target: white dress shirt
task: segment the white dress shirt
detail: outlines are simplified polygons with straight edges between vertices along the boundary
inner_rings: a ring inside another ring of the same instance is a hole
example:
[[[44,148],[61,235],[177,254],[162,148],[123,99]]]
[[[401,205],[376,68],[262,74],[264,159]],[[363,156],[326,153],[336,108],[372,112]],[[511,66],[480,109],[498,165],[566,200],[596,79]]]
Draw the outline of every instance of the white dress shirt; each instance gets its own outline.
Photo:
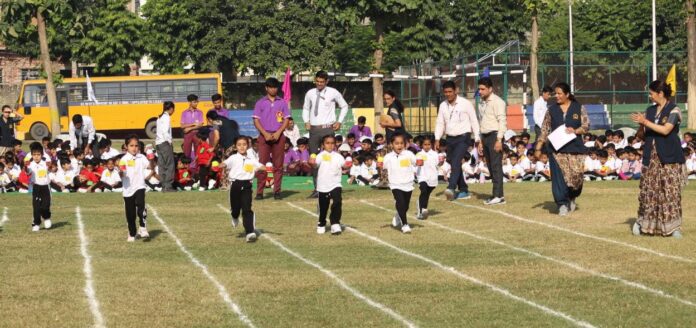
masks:
[[[156,146],[166,142],[172,143],[172,138],[171,119],[170,115],[165,111],[157,120],[156,127],[157,125],[156,134],[156,142],[155,140]]]
[[[95,140],[96,136],[96,131],[94,126],[93,121],[89,116],[82,115],[82,119],[83,121],[81,129],[76,129],[71,119],[69,126],[69,138],[71,147],[74,151],[78,146],[78,142],[76,132],[80,132],[80,138],[88,137],[88,144],[90,144]],[[86,145],[82,145],[83,147]]]
[[[479,142],[480,134],[479,123],[472,103],[464,97],[458,96],[452,105],[446,100],[441,103],[439,107],[435,131],[435,139],[440,140],[444,135],[453,136],[458,136],[467,133],[472,133],[474,140]]]
[[[343,123],[349,107],[347,103],[339,91],[333,88],[327,86],[320,92],[315,88],[308,91],[305,96],[302,115],[304,122],[315,126],[332,124],[336,122]],[[340,108],[340,113],[337,121],[335,111],[337,103]]]
[[[536,125],[540,127],[542,126],[544,118],[548,109],[548,105],[546,100],[544,100],[544,98],[540,96],[534,103],[533,108],[533,118]]]

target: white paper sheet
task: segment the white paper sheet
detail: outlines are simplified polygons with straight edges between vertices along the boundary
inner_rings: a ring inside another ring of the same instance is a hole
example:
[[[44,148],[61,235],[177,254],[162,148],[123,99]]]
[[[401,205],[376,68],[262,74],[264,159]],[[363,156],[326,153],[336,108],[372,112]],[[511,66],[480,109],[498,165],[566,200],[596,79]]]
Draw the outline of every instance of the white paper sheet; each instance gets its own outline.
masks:
[[[566,125],[561,125],[551,133],[548,137],[549,140],[555,149],[558,150],[560,149],[568,143],[576,138],[576,133],[568,134],[566,131]]]

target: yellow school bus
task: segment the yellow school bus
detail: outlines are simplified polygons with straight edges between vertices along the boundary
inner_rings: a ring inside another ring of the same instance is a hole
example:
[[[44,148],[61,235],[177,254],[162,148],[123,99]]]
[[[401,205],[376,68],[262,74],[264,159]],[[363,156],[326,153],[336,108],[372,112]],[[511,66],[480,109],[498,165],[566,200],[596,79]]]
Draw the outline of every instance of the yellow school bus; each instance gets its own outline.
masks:
[[[70,118],[76,114],[86,115],[92,117],[96,130],[101,133],[128,132],[144,133],[150,140],[156,137],[156,119],[162,112],[162,102],[173,101],[176,106],[176,111],[172,118],[172,128],[180,128],[181,111],[188,107],[187,96],[195,93],[199,98],[199,109],[205,112],[212,107],[211,96],[216,93],[222,94],[221,74],[204,74],[92,77],[91,82],[97,102],[88,100],[86,78],[66,78],[61,85],[57,85],[56,89],[60,118],[61,132],[68,132]],[[50,135],[50,116],[44,80],[30,80],[23,83],[18,101],[18,110],[25,117],[17,127],[18,138],[29,137],[37,140]]]

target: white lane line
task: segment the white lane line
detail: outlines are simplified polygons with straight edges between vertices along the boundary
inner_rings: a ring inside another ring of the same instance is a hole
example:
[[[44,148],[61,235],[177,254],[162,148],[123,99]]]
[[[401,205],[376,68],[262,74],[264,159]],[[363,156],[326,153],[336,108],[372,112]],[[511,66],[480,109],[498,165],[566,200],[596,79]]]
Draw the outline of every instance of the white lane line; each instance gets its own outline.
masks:
[[[330,270],[326,269],[319,264],[304,257],[300,254],[288,248],[283,244],[265,233],[260,236],[266,239],[285,252],[304,262],[304,263],[317,269],[333,280],[337,284],[342,288],[351,293],[355,297],[367,304],[377,309],[390,316],[398,321],[402,322],[405,326],[414,328],[418,326],[388,307],[378,302],[371,299],[352,287]],[[223,211],[229,213],[229,210],[219,203],[217,206]]]
[[[104,328],[105,324],[103,316],[100,310],[100,306],[95,294],[91,261],[91,257],[88,252],[88,243],[89,243],[84,231],[84,226],[79,205],[75,210],[78,227],[78,234],[80,241],[80,250],[84,260],[83,270],[85,277],[85,284],[84,291],[88,300],[89,306],[94,319],[94,327],[99,328]]]
[[[586,273],[598,277],[621,283],[630,287],[636,288],[662,297],[676,301],[689,306],[696,307],[696,303],[680,298],[658,289],[652,288],[637,282],[626,280],[622,278],[610,275],[587,268],[575,263],[558,259],[548,256],[523,248],[508,244],[504,242],[447,226],[433,221],[420,221],[454,233],[463,234],[476,239],[496,244],[502,246],[536,257],[540,258],[568,267],[577,271]],[[361,200],[363,203],[385,211],[392,212],[393,211],[365,200]]]
[[[239,318],[239,320],[247,326],[252,328],[255,327],[251,320],[244,314],[239,305],[234,302],[225,288],[217,279],[214,275],[210,273],[206,265],[201,262],[185,247],[181,241],[158,214],[157,210],[153,206],[149,205],[150,211],[159,222],[169,235],[177,244],[182,252],[186,254],[192,263],[200,269],[209,281],[213,283],[218,290],[219,295],[227,305]]]
[[[479,206],[464,204],[455,201],[448,203],[467,208],[472,208],[497,214],[516,220],[523,222],[540,225],[549,228],[587,238],[597,240],[622,246],[661,257],[675,260],[688,263],[696,263],[696,260],[674,255],[667,254],[647,248],[607,238],[584,233],[548,223],[524,218],[519,216],[502,211]]]
[[[449,273],[475,284],[483,286],[504,296],[523,303],[540,310],[550,315],[564,319],[579,327],[596,327],[587,322],[576,319],[569,315],[552,309],[519,296],[513,294],[507,290],[492,284],[483,281],[463,273],[452,267],[447,266],[441,263],[421,255],[405,250],[373,236],[358,230],[350,227],[346,227],[346,231],[350,231],[384,246],[392,249],[399,253],[410,256],[425,262],[447,273]],[[294,208],[316,217],[318,215],[298,206],[288,202],[287,204]]]

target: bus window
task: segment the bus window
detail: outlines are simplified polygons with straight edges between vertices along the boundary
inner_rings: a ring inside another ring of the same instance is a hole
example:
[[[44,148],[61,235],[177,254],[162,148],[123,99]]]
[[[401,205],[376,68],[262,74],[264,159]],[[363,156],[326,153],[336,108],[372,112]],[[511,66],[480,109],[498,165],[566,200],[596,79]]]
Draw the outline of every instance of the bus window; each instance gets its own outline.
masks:
[[[218,93],[217,82],[217,80],[213,79],[205,79],[200,81],[199,96],[208,97],[212,96],[214,94]]]
[[[107,83],[101,82],[103,83],[94,83],[94,87],[95,97],[100,101],[122,101],[120,86],[120,82],[105,82]]]
[[[173,98],[173,94],[172,81],[147,81],[147,93],[150,100],[157,100],[164,99],[168,100]]]
[[[46,96],[45,85],[26,85],[23,99],[24,105],[40,105],[47,102]]]
[[[175,80],[174,83],[175,98],[186,98],[188,94],[194,94],[198,93],[198,80]]]
[[[134,81],[129,82],[121,82],[121,88],[122,96],[124,100],[133,100],[137,101],[144,100],[148,100],[148,95],[145,90],[146,90],[146,82]]]
[[[85,84],[69,84],[67,85],[69,100],[69,102],[74,103],[80,103],[87,100],[87,89]]]

